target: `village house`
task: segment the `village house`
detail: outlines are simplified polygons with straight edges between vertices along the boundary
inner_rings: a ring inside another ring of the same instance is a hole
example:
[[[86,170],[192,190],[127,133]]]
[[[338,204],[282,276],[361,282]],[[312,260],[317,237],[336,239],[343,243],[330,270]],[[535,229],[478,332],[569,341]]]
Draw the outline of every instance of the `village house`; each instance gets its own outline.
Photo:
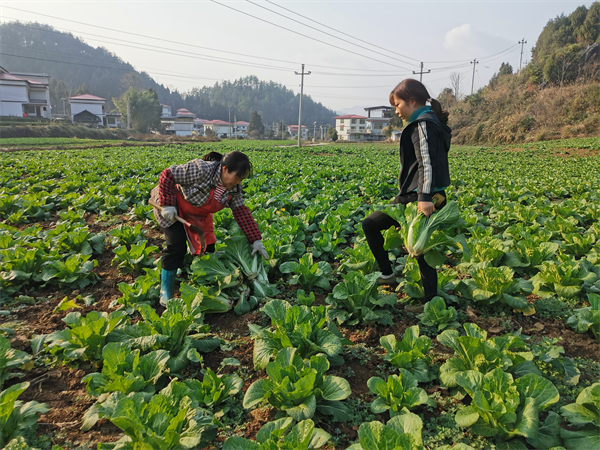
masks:
[[[49,88],[49,76],[42,74],[10,73],[5,69],[0,66],[0,116],[34,117],[51,119],[51,112]]]
[[[194,124],[193,128],[194,134],[202,136],[203,134],[204,136],[204,123],[208,120],[197,118],[195,119],[194,120]]]
[[[247,138],[248,136],[248,130],[249,122],[242,121],[238,121],[233,124],[235,126],[234,137],[240,138]]]
[[[161,119],[166,118],[172,118],[172,110],[171,106],[163,104],[160,104],[161,108],[162,108],[161,113]]]
[[[288,133],[289,133],[292,138],[297,138],[298,136],[298,125],[288,125],[287,128]],[[308,129],[306,126],[302,125],[301,139],[306,139],[307,137]]]
[[[174,118],[173,129],[175,135],[180,136],[193,136],[195,114],[184,108],[180,108],[182,109],[178,109]]]
[[[72,96],[68,98],[70,108],[71,122],[77,124],[83,124],[99,126],[107,126],[105,107],[106,99],[89,94],[82,94],[80,95]]]
[[[344,141],[372,141],[385,140],[385,136],[383,130],[388,125],[391,115],[392,107],[384,106],[378,106],[364,108],[369,115],[363,116],[351,114],[334,117],[336,121],[336,130],[338,135],[338,139]]]
[[[338,136],[338,140],[343,141],[361,141],[365,140],[363,136],[367,133],[366,129],[367,125],[366,121],[367,117],[353,114],[348,114],[346,115],[333,117],[336,121],[336,129]]]
[[[204,123],[204,133],[206,134],[207,130],[211,130],[217,137],[228,138],[231,131],[230,123],[225,121],[219,120],[209,120]]]

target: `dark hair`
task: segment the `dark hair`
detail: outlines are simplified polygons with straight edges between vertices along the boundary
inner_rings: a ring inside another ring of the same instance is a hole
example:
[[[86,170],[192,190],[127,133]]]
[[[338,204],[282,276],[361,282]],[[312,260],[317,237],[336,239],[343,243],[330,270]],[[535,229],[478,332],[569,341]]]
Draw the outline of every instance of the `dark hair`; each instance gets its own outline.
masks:
[[[252,165],[247,155],[239,151],[233,151],[224,155],[222,161],[222,165],[227,168],[229,172],[235,172],[238,177],[252,177]]]
[[[202,160],[207,161],[220,161],[223,159],[223,155],[222,154],[217,152],[211,151],[202,157]]]
[[[405,79],[394,88],[390,94],[389,101],[392,106],[396,106],[395,101],[395,97],[407,101],[414,99],[419,105],[425,105],[428,100],[430,102],[432,110],[436,115],[439,121],[445,125],[448,121],[448,111],[443,111],[440,103],[435,99],[431,98],[425,86],[419,81],[412,79]]]

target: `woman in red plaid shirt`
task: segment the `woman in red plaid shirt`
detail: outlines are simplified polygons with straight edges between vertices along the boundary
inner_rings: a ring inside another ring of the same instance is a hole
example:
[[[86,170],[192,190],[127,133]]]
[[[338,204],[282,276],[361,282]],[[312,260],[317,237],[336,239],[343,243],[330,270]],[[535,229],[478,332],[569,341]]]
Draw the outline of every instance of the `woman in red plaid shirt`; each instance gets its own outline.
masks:
[[[248,208],[244,203],[241,182],[252,173],[252,166],[246,154],[234,150],[224,156],[212,151],[202,159],[196,159],[181,165],[174,165],[166,169],[161,173],[158,186],[153,189],[151,199],[163,209],[154,208],[154,213],[156,220],[165,234],[166,247],[162,253],[161,262],[162,269],[161,278],[160,304],[164,306],[173,297],[176,272],[182,265],[188,244],[193,254],[199,255],[205,252],[214,252],[216,240],[213,225],[212,214],[226,207],[230,208],[237,223],[253,248],[252,254],[259,253],[267,260],[268,257],[259,229]],[[204,249],[200,236],[189,227],[177,221],[175,215],[179,216],[202,229],[204,236]]]

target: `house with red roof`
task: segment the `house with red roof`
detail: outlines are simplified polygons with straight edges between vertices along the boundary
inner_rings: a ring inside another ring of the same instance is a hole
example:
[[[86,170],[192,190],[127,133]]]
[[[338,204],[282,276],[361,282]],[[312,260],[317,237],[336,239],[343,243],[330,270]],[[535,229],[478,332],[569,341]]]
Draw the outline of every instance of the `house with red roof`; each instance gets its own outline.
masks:
[[[51,110],[49,90],[49,76],[42,74],[12,73],[0,66],[0,116],[35,117],[51,119]]]
[[[389,123],[392,107],[382,106],[363,108],[368,112],[368,116],[364,116],[352,114],[333,117],[336,121],[336,129],[338,136],[338,140],[349,141],[371,141],[384,140],[385,136],[383,130]],[[371,116],[372,111],[376,112],[381,111],[380,115],[375,113]]]
[[[288,125],[287,128],[288,133],[290,134],[292,138],[297,138],[298,134],[298,125]],[[305,140],[307,137],[308,128],[302,124],[301,139]]]
[[[204,131],[206,135],[207,130],[210,130],[218,137],[228,138],[233,132],[232,128],[234,127],[228,122],[220,120],[209,120],[204,123]]]
[[[105,109],[106,99],[89,94],[82,94],[69,97],[68,100],[70,106],[71,120],[74,123],[95,126],[107,126],[106,113]]]

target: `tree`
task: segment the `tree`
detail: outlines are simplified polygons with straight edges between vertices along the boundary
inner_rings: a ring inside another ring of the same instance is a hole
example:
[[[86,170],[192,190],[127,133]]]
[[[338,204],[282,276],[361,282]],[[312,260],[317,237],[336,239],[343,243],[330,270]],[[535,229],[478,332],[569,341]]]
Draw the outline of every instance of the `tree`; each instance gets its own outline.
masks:
[[[53,113],[56,114],[60,111],[61,114],[66,114],[67,103],[66,100],[69,96],[69,91],[65,83],[61,80],[57,80],[53,78],[50,78],[49,85],[50,101],[53,109]]]
[[[594,2],[591,6],[588,11],[585,19],[583,23],[578,31],[578,38],[587,43],[597,42],[600,35],[600,31],[598,25],[600,22],[600,2]]]
[[[449,76],[452,90],[457,101],[460,101],[463,95],[461,91],[462,84],[463,78],[463,74],[457,73],[458,72],[454,72]]]
[[[252,137],[252,132],[257,132],[253,135],[260,137],[264,134],[264,127],[261,116],[257,111],[253,111],[250,116],[248,128],[249,133]]]
[[[511,75],[513,74],[513,70],[512,66],[508,63],[506,63],[502,62],[499,70],[498,73],[499,76],[507,75]]]
[[[338,135],[336,129],[333,127],[329,127],[327,131],[327,135],[329,139],[330,139],[334,142],[336,142],[338,138]]]
[[[162,109],[159,102],[157,93],[151,88],[145,91],[138,91],[132,87],[118,99],[112,98],[118,110],[122,115],[125,121],[127,120],[128,108],[131,115],[130,120],[132,128],[141,133],[147,133],[153,128],[157,128],[160,123],[160,117]]]
[[[441,93],[439,94],[437,99],[441,105],[443,110],[448,110],[452,107],[457,103],[456,97],[455,97],[452,89],[448,87],[443,89]]]
[[[90,94],[90,90],[89,89],[85,83],[82,84],[82,85],[77,88],[74,95],[77,96],[77,95]]]
[[[135,72],[128,72],[121,76],[119,82],[121,90],[125,92],[131,88],[141,91],[145,89],[144,81],[141,75]]]
[[[266,136],[266,138],[270,140],[273,140],[275,137],[275,131],[271,128],[267,131]]]

